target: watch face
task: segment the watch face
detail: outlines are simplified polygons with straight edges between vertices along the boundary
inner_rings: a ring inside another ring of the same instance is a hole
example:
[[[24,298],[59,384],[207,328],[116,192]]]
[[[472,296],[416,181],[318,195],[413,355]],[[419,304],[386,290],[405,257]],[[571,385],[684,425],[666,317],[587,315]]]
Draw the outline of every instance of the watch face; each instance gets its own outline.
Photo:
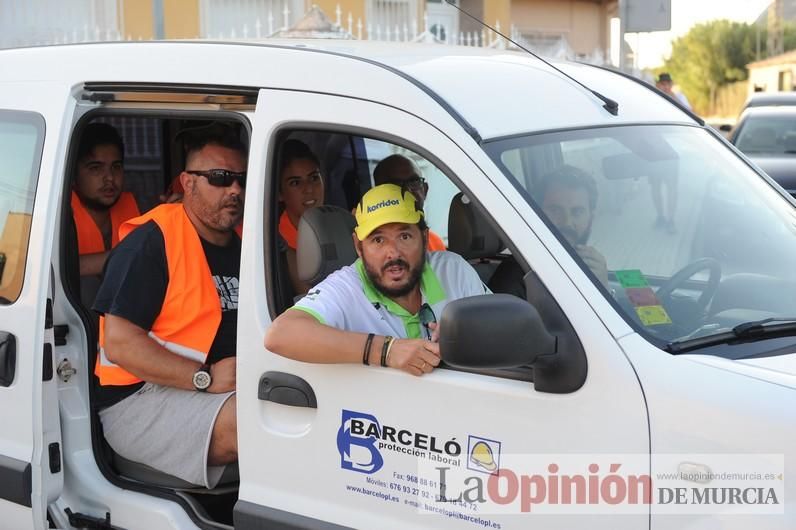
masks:
[[[209,373],[205,371],[197,371],[193,376],[193,383],[195,387],[199,390],[206,390],[210,386],[211,382],[211,377]]]

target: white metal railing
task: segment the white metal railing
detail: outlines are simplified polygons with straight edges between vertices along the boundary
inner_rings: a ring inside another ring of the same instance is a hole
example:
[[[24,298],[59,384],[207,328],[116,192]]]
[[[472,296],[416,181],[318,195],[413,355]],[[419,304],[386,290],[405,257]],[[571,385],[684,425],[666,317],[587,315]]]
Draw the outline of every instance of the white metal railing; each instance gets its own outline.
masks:
[[[142,40],[142,36],[125,33],[122,17],[118,10],[117,0],[30,0],[23,2],[12,0],[0,0],[0,48],[35,45],[124,40]],[[368,0],[365,20],[344,12],[339,4],[329,18],[336,26],[336,33],[361,40],[402,42],[418,42],[504,49],[514,47],[510,42],[487,29],[471,32],[454,31],[437,21],[430,28],[427,12],[418,17],[420,0]],[[198,0],[200,11],[200,38],[224,40],[258,40],[265,39],[287,29],[303,17],[304,0]],[[564,35],[554,39],[540,39],[539,34],[529,30],[523,32],[512,26],[507,32],[511,38],[540,55],[556,59],[575,59],[604,65],[607,59],[601,49],[587,56],[575,55]],[[498,21],[493,26],[500,31],[504,31]]]
[[[0,48],[16,47],[100,40],[121,40],[119,4],[116,0],[25,0],[0,0]]]
[[[375,40],[408,40],[410,32],[416,34],[418,29],[417,6],[417,0],[367,0],[365,13],[366,17],[369,37],[374,30],[379,34],[383,28],[384,33],[379,35]]]
[[[276,31],[294,25],[304,14],[304,0],[200,0],[199,4],[200,26],[200,38],[214,39],[219,38],[232,38],[255,39],[264,38],[272,34]]]

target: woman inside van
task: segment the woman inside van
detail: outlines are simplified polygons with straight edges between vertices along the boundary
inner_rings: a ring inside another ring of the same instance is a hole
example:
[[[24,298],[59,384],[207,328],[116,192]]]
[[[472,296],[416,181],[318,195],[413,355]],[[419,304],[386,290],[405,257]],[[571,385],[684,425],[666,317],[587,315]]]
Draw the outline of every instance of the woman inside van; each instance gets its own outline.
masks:
[[[296,251],[299,221],[303,213],[310,208],[322,205],[324,200],[324,183],[320,170],[319,160],[305,143],[295,139],[289,139],[283,145],[280,159],[281,163],[279,171],[279,200],[282,211],[279,222],[279,232],[282,243],[281,248],[285,255],[292,287],[296,295],[307,293],[310,286],[298,279]]]

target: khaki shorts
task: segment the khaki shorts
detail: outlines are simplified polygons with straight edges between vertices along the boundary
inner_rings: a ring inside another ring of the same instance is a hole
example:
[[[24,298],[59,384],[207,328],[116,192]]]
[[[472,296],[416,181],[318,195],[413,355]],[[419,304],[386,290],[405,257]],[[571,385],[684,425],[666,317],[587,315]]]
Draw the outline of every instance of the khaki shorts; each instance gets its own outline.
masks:
[[[219,394],[190,391],[146,383],[141,389],[119,402],[101,411],[100,415],[106,440],[115,452],[126,459],[143,464],[186,481],[209,488],[216,486],[226,466],[211,466],[207,464],[212,432],[217,417],[224,403],[234,392]]]

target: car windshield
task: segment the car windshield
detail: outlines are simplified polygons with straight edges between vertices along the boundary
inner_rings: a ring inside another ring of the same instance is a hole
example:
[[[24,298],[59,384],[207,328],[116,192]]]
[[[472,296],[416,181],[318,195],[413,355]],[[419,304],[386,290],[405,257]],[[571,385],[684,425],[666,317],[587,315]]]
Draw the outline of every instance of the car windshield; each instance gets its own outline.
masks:
[[[587,273],[635,327],[660,344],[676,343],[726,332],[741,323],[771,318],[794,318],[796,312],[796,210],[788,200],[706,130],[695,126],[639,125],[544,133],[488,142],[484,148],[562,241]]]
[[[749,114],[744,120],[734,144],[743,152],[749,154],[796,154],[796,114],[789,112],[785,112],[780,115],[759,115]]]

